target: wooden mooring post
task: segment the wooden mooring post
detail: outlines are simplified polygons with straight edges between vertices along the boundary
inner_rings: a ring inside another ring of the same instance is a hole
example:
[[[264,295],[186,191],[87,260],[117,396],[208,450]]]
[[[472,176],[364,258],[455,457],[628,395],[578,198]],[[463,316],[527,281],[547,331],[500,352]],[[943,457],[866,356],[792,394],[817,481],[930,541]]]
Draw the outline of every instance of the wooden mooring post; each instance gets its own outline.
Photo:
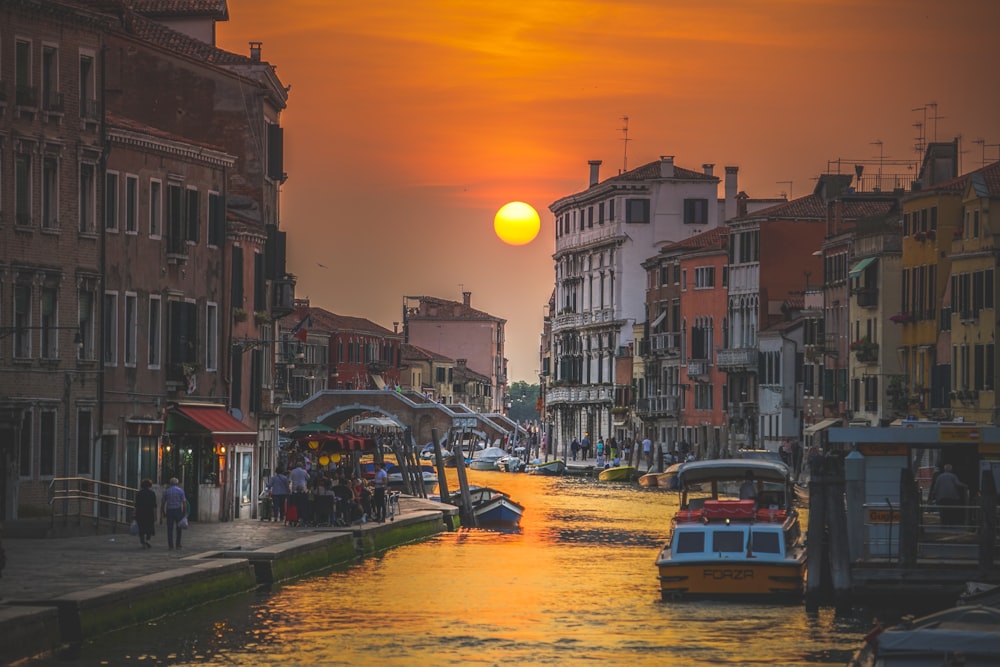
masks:
[[[447,503],[450,497],[446,476],[444,459],[437,429],[431,429],[434,446],[435,461],[438,479],[438,489],[441,502]]]
[[[472,508],[472,502],[466,473],[465,462],[465,455],[462,445],[465,440],[466,430],[463,428],[460,441],[459,440],[455,449],[455,461],[461,497],[460,514],[463,526],[475,526],[475,518]],[[474,444],[472,448],[474,452]]]
[[[845,480],[842,460],[832,454],[810,460],[809,513],[807,541],[807,570],[806,605],[808,610],[814,611],[824,602],[832,600],[837,609],[847,609],[851,587],[850,566],[845,503]]]

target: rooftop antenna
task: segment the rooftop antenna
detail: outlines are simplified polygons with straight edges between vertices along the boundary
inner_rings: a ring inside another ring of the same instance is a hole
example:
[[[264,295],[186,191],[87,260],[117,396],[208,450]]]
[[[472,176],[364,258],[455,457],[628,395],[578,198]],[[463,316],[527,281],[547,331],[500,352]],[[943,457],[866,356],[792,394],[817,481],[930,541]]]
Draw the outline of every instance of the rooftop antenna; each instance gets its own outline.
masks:
[[[917,128],[918,134],[914,147],[918,154],[923,154],[925,145],[924,126],[922,122],[917,122],[912,124],[913,127]]]
[[[627,170],[627,147],[630,140],[628,137],[628,128],[629,118],[627,115],[620,118],[623,122],[623,127],[620,129],[623,134],[624,153],[623,160],[623,172]]]
[[[925,139],[924,128],[926,128],[927,118],[927,105],[913,108],[911,111],[918,112],[922,112],[923,116],[922,122],[918,123],[914,123],[913,127],[918,127],[919,131],[918,142],[916,146],[917,151],[922,154],[925,148]]]
[[[791,179],[786,181],[779,181],[775,183],[781,185],[788,184],[788,189],[787,200],[793,200],[793,189],[792,191],[793,182]],[[785,194],[784,192],[781,194]]]
[[[884,157],[884,145],[881,139],[877,139],[870,145],[878,145],[880,150],[879,161],[879,169],[877,179],[877,186],[879,190],[881,190],[882,178],[882,173]]]
[[[930,118],[934,121],[933,128],[933,141],[936,142],[937,140],[937,120],[946,118],[946,117],[938,115],[937,110],[938,106],[938,102],[931,102],[926,104],[926,107],[928,107],[932,110],[932,114]]]

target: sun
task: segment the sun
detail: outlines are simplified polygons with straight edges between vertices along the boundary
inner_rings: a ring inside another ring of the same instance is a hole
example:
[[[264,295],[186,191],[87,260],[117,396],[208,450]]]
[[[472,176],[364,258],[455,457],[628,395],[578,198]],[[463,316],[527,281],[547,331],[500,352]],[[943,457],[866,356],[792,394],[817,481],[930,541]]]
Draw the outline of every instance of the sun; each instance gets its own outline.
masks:
[[[534,208],[528,204],[521,202],[510,202],[501,207],[496,214],[494,220],[494,229],[498,237],[507,244],[518,246],[527,244],[534,240],[540,231],[540,217]]]

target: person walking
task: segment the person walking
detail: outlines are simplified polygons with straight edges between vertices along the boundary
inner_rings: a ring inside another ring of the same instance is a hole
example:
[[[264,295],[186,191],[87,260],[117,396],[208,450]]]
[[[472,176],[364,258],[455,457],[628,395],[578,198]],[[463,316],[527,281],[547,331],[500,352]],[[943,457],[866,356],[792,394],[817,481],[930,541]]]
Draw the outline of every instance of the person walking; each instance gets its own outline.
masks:
[[[647,472],[652,469],[652,442],[650,438],[645,438],[642,442],[642,451],[644,459],[646,464]]]
[[[590,458],[591,454],[591,447],[592,447],[590,438],[589,433],[585,433],[584,437],[582,438],[580,443],[581,447],[582,457],[585,460]]]
[[[382,462],[375,462],[375,473],[373,483],[374,488],[373,501],[374,518],[380,523],[384,522],[385,518],[386,509],[385,505],[386,491],[388,483],[387,473]]]
[[[149,478],[141,480],[139,492],[135,495],[134,518],[138,526],[138,537],[143,548],[151,548],[150,539],[155,533],[155,524],[157,504],[156,495],[152,488],[153,484]]]
[[[291,492],[290,481],[283,468],[278,468],[267,484],[272,499],[273,505],[271,520],[284,523],[285,517],[286,505]]]
[[[963,509],[959,506],[963,504],[965,494],[968,489],[967,485],[962,482],[954,472],[952,464],[945,464],[943,471],[937,477],[933,484],[931,496],[941,508],[941,524],[946,525],[959,525],[962,521]]]
[[[310,476],[301,459],[300,459],[288,475],[291,485],[291,501],[296,507],[295,515],[296,519],[295,523],[306,522],[308,518],[308,489],[310,480]]]
[[[182,530],[179,525],[180,520],[187,516],[188,504],[184,490],[179,485],[179,480],[174,477],[169,480],[169,487],[163,491],[161,499],[161,523],[166,519],[168,550],[172,550],[176,547],[179,551],[182,547]]]

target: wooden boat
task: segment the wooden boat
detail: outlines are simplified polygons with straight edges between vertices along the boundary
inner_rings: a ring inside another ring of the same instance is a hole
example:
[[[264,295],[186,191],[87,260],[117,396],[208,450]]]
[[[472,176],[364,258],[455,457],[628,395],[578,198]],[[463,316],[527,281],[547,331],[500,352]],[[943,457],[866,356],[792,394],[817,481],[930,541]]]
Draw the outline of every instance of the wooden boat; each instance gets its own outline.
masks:
[[[473,485],[469,487],[473,513],[477,526],[505,526],[514,527],[518,526],[524,510],[523,506],[511,499],[506,493],[492,488]],[[461,506],[462,502],[461,490],[450,493],[450,503],[457,506]],[[431,499],[438,499],[434,495]]]
[[[658,488],[658,478],[661,473],[654,473],[650,472],[642,475],[638,479],[639,486],[645,488]]]
[[[620,465],[601,469],[598,473],[598,479],[601,481],[620,481],[631,482],[636,476],[637,472],[634,466]]]
[[[723,459],[683,463],[678,468],[681,491],[681,506],[672,519],[672,534],[656,559],[662,598],[666,600],[682,598],[759,598],[765,600],[797,599],[802,597],[806,562],[806,554],[797,511],[793,504],[792,483],[788,467],[779,461]],[[740,500],[737,494],[749,471],[752,475],[757,499]]]
[[[468,463],[468,467],[473,470],[485,471],[492,470],[497,470],[497,462],[502,458],[507,456],[507,452],[498,447],[490,447],[474,454]]]
[[[542,462],[537,460],[533,462],[529,463],[525,466],[525,472],[530,474],[545,475],[560,475],[564,473],[566,469],[566,465],[564,461],[560,459],[554,459],[550,461]]]
[[[507,455],[497,460],[496,465],[496,469],[502,472],[522,472],[524,469],[525,463],[519,456],[513,455]]]
[[[681,464],[677,463],[670,466],[663,473],[659,473],[657,479],[657,487],[666,490],[678,491],[679,489],[678,471]]]

